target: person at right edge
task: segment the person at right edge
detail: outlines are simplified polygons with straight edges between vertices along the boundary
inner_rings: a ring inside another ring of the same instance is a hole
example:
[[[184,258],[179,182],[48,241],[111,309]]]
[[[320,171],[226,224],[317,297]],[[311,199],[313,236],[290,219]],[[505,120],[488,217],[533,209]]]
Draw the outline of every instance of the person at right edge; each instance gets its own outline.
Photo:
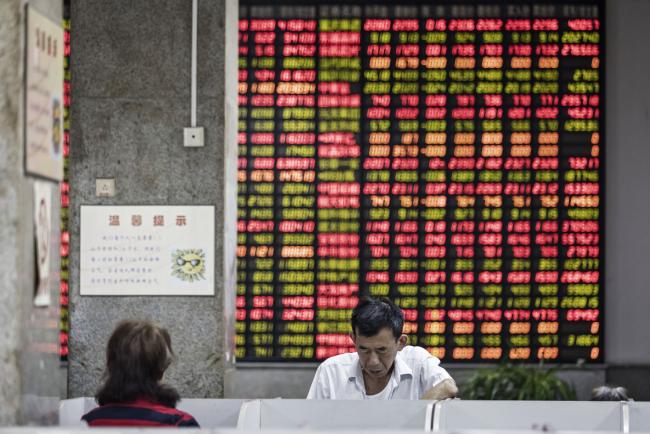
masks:
[[[455,382],[445,369],[440,366],[440,360],[421,347],[407,346],[407,337],[402,331],[404,322],[403,313],[393,302],[385,298],[378,299],[363,297],[352,313],[351,321],[352,329],[351,338],[355,346],[356,352],[337,355],[325,360],[318,368],[306,399],[367,399],[440,400],[455,397],[458,392]]]

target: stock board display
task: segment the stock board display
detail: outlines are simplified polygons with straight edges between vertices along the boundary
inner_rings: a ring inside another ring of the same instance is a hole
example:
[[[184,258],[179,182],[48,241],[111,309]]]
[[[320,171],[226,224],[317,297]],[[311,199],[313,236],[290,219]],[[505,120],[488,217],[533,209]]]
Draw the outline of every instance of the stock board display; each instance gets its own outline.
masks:
[[[362,294],[391,297],[403,310],[409,343],[422,346],[445,362],[517,361],[596,362],[603,361],[603,128],[604,52],[603,5],[598,1],[555,2],[517,2],[512,5],[475,2],[407,3],[241,2],[239,28],[239,93],[237,361],[317,361],[354,349],[348,335],[350,314]]]

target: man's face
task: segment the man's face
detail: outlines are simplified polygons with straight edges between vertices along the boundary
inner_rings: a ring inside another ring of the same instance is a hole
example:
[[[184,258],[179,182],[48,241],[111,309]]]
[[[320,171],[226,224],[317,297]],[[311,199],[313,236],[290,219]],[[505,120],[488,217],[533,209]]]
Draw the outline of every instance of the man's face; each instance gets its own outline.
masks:
[[[380,379],[390,374],[397,352],[403,348],[407,339],[406,335],[402,335],[396,340],[391,329],[387,328],[382,328],[376,335],[369,337],[359,335],[356,330],[351,336],[357,351],[362,369],[365,374],[374,379]]]

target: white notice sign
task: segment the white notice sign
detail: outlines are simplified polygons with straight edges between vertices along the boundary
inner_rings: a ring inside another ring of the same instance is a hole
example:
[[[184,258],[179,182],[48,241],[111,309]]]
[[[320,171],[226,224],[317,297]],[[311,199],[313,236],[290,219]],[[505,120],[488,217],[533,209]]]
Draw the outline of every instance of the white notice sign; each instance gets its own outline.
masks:
[[[51,206],[52,189],[49,183],[38,181],[34,181],[34,227],[36,245],[35,252],[37,261],[37,276],[36,289],[33,302],[35,306],[41,307],[50,305],[50,265],[51,239],[52,235],[50,226],[52,213]]]
[[[27,13],[26,62],[25,72],[26,78],[25,117],[25,163],[27,172],[58,181],[63,180],[63,123],[64,39],[64,33],[60,23],[54,23],[28,4]]]
[[[214,295],[214,206],[81,206],[80,295]]]

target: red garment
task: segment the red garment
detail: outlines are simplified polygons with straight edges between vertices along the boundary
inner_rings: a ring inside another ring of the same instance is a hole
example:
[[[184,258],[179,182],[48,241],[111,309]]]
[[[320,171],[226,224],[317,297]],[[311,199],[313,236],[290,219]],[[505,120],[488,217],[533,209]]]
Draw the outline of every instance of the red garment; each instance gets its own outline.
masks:
[[[140,427],[199,427],[197,421],[188,413],[167,406],[142,399],[139,399],[134,401],[123,403],[108,404],[95,408],[83,416],[82,420],[86,421],[90,427],[109,426]]]

